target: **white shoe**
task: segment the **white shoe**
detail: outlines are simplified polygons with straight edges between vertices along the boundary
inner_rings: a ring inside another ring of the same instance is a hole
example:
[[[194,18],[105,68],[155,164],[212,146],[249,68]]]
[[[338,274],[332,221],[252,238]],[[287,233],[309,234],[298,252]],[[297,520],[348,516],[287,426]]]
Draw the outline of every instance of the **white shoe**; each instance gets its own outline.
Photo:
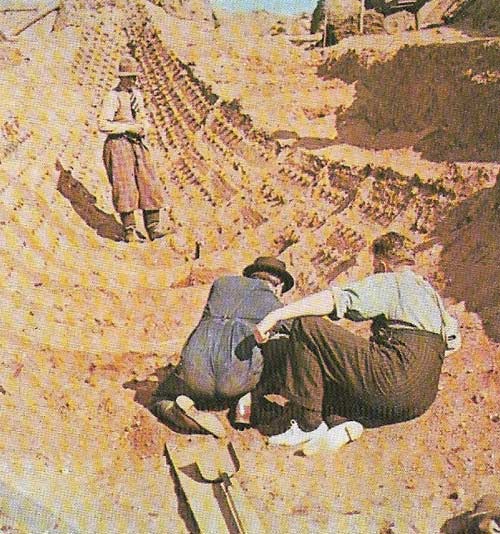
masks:
[[[312,439],[317,438],[327,433],[328,427],[324,421],[315,430],[307,432],[300,429],[297,422],[295,420],[291,420],[291,427],[285,432],[268,438],[268,445],[296,446],[307,442]]]
[[[325,433],[307,442],[302,449],[302,452],[306,457],[320,452],[335,452],[345,445],[359,439],[363,432],[363,427],[359,422],[353,421],[348,421],[330,429]]]

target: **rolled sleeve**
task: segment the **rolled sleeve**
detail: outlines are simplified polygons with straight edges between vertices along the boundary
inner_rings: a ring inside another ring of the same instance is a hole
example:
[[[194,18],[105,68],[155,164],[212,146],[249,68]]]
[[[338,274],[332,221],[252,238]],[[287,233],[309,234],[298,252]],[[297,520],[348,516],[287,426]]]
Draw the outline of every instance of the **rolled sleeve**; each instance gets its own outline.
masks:
[[[334,310],[332,313],[333,316],[338,319],[344,318],[349,306],[350,302],[349,295],[343,291],[339,286],[330,285],[329,289],[332,294],[334,302]]]
[[[127,132],[130,126],[130,123],[126,122],[115,121],[114,118],[118,109],[119,105],[118,97],[116,93],[112,91],[105,96],[102,103],[98,121],[98,126],[100,131],[107,134],[122,134]]]
[[[373,318],[379,315],[389,315],[393,292],[393,284],[391,284],[391,279],[383,274],[376,274],[365,278],[357,282],[341,287],[332,285],[330,287],[335,303],[335,313],[338,318],[346,317],[355,320],[364,320]]]

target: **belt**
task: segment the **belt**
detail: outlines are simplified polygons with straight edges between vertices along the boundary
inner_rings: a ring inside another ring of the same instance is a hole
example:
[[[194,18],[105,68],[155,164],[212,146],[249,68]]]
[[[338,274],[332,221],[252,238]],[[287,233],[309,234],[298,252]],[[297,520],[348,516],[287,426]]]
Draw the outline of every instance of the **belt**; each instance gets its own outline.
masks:
[[[385,334],[385,336],[390,335],[392,333],[396,334],[405,333],[422,336],[433,337],[437,337],[443,339],[440,333],[433,332],[416,328],[403,327],[399,327],[395,328],[391,326],[377,332],[379,336]]]
[[[392,325],[387,325],[387,327],[385,328],[392,330],[419,330],[419,329],[412,325],[411,326],[403,324],[390,324]]]
[[[144,141],[144,138],[139,136],[134,135],[129,133],[122,133],[120,134],[109,134],[107,137],[108,140],[125,139],[133,143],[142,145],[143,147],[147,149],[148,148]]]
[[[414,324],[406,321],[398,320],[388,320],[383,324],[382,328],[397,329],[406,329],[419,330]]]

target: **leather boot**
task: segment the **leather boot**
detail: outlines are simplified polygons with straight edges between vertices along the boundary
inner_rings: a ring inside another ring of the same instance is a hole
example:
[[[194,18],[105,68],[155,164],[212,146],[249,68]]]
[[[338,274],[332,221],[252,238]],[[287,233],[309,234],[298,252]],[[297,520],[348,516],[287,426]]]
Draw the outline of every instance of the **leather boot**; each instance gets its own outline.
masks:
[[[168,233],[160,228],[160,215],[159,210],[144,210],[143,214],[145,227],[149,237],[151,241],[162,238]]]
[[[126,228],[124,231],[124,236],[125,242],[129,243],[138,242],[136,243],[141,243],[145,242],[145,237],[139,232],[134,228],[133,227],[131,228]]]
[[[145,237],[141,233],[137,231],[136,227],[135,218],[134,212],[124,212],[119,214],[120,216],[124,231],[124,238],[125,242],[129,243],[136,242],[141,242],[145,241]]]

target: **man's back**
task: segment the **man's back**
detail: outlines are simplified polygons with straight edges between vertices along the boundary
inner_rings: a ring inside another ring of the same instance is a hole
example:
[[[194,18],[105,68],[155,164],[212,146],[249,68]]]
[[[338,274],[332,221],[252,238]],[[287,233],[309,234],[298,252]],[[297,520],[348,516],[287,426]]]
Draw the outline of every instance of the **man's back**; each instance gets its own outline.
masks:
[[[281,306],[279,301],[272,291],[268,284],[262,280],[250,278],[242,276],[226,276],[220,278],[213,283],[209,296],[207,304],[203,313],[203,318],[208,317],[218,317],[223,316],[229,318],[235,318],[246,319],[255,323],[259,321],[271,310]]]
[[[268,284],[262,280],[249,278],[242,276],[227,276],[216,280],[212,286],[201,320],[190,336],[183,349],[181,359],[181,378],[201,395],[230,397],[237,396],[254,388],[259,378],[263,363],[261,352],[254,339],[253,328],[267,313],[282,306]]]

